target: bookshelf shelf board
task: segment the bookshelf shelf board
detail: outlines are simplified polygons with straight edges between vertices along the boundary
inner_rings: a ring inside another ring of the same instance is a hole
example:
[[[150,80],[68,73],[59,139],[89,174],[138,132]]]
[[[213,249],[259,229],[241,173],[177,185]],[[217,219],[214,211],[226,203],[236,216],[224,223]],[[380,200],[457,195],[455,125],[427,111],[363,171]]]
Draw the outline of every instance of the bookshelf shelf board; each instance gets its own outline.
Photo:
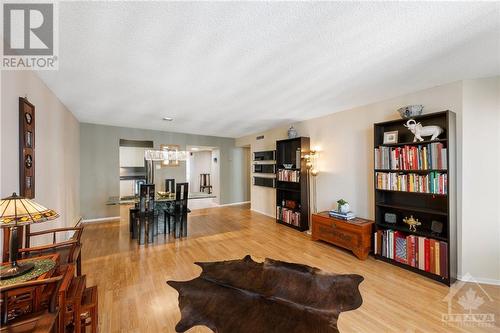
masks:
[[[376,145],[375,148],[380,147],[378,146],[392,147],[411,146],[425,145],[428,144],[442,142],[440,143],[445,143],[449,140],[445,139],[437,139],[435,140],[431,140],[433,141],[428,140],[413,142],[396,143],[392,144],[384,144]]]
[[[292,183],[297,184],[301,182],[299,181],[289,181],[281,180],[277,179],[278,182],[287,183]]]
[[[294,189],[283,188],[281,187],[277,187],[278,190],[292,192],[301,192],[300,190]]]
[[[278,170],[282,170],[297,171],[301,171],[301,169],[299,168],[278,168]]]
[[[301,228],[300,226],[296,226],[292,224],[288,223],[285,222],[279,219],[276,219],[277,223],[293,228],[300,231],[304,231],[308,229]]]
[[[444,169],[437,169],[417,170],[403,170],[385,169],[375,169],[375,172],[379,172],[396,173],[415,173],[424,174],[434,172],[443,173],[447,173],[448,170]]]
[[[376,203],[376,206],[395,209],[400,210],[417,212],[436,215],[447,216],[448,216],[448,213],[446,212],[441,211],[432,209],[416,207],[412,206],[407,206],[391,204],[380,203]]]
[[[449,286],[450,286],[450,279],[434,274],[406,264],[397,261],[377,254],[372,255],[377,259],[394,265],[405,269],[416,273],[427,277],[434,280],[445,284]]]
[[[434,235],[430,233],[419,231],[413,232],[415,231],[410,231],[408,227],[402,226],[395,224],[390,224],[382,223],[378,222],[376,226],[385,229],[390,229],[394,230],[399,231],[413,235],[425,237],[434,239],[446,242],[449,240],[445,237]]]
[[[414,195],[432,196],[439,197],[445,197],[448,195],[446,194],[437,194],[433,193],[417,192],[402,191],[390,190],[380,189],[376,188],[376,191],[388,192],[401,193],[409,194]]]

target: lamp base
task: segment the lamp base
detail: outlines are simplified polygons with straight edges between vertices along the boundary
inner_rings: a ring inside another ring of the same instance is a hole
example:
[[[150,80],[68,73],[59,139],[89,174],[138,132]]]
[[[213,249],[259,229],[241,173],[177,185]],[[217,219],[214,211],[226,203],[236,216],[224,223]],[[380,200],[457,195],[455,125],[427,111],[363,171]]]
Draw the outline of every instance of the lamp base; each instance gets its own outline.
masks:
[[[2,280],[18,276],[23,274],[29,271],[34,268],[34,264],[33,263],[29,263],[19,264],[16,263],[15,265],[11,265],[11,267],[2,269],[0,272],[0,279]]]

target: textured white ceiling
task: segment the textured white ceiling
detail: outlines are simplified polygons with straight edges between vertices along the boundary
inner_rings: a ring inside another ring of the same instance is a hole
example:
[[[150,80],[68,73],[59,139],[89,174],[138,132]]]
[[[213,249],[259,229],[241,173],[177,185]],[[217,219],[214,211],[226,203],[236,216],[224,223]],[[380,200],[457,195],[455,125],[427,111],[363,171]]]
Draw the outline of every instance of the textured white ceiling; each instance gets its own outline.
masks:
[[[372,2],[298,2],[169,2],[61,2],[60,7],[60,69],[56,72],[39,72],[42,79],[82,122],[190,133],[235,137],[377,101],[416,90],[462,79],[500,74],[500,3]],[[174,117],[174,122],[161,121],[164,116]]]

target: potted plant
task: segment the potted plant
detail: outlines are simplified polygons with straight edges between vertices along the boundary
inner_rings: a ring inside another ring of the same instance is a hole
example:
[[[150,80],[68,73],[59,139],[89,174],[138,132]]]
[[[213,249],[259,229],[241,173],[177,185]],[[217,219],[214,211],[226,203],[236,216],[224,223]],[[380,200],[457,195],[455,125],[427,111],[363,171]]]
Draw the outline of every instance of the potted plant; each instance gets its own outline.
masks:
[[[339,212],[344,214],[349,212],[350,211],[350,207],[348,202],[343,199],[341,199],[337,201],[338,206],[338,210]]]

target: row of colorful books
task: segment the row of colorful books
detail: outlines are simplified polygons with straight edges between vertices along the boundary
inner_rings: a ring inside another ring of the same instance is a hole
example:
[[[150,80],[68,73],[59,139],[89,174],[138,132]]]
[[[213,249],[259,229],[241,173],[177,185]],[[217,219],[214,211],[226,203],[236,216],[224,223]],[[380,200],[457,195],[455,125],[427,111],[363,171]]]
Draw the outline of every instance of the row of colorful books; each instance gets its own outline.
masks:
[[[330,212],[329,210],[329,215],[332,217],[347,220],[351,220],[356,218],[355,214],[352,212],[343,213],[335,210],[331,210]]]
[[[300,171],[296,170],[291,170],[281,169],[279,170],[278,171],[278,176],[277,176],[279,181],[298,182],[299,182],[300,178]]]
[[[374,235],[374,253],[428,272],[448,278],[448,243],[446,242],[419,236],[411,235],[408,236],[401,232],[388,229],[390,230],[378,230]]]
[[[390,147],[382,146],[375,149],[375,169],[396,170],[427,170],[431,169],[438,170],[447,170],[447,150],[442,143],[432,143],[427,145],[396,147]]]
[[[286,223],[291,224],[295,226],[300,226],[300,212],[294,211],[285,207],[277,206],[277,218],[282,221]]]
[[[448,186],[448,177],[446,173],[431,172],[425,175],[414,174],[412,173],[407,174],[393,173],[376,172],[376,183],[377,189],[385,190],[400,191],[424,193],[441,194],[447,194]]]

